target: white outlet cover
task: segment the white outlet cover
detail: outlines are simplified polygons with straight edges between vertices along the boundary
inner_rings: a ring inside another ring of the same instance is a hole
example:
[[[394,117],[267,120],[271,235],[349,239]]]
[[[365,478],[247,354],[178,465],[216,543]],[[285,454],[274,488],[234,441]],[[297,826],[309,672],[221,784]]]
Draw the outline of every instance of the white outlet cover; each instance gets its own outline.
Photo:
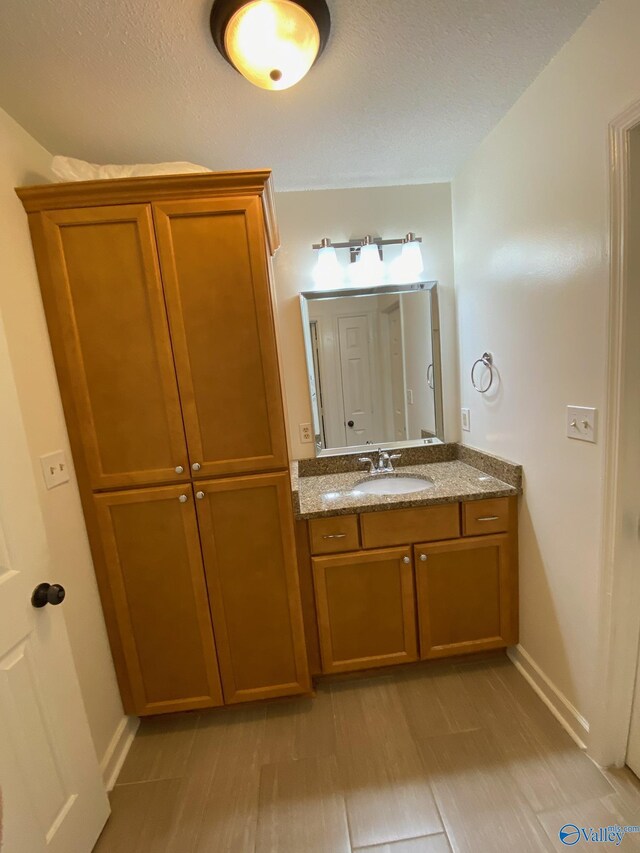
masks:
[[[310,423],[303,424],[299,424],[299,435],[301,443],[312,443],[314,439],[312,427]]]
[[[463,431],[470,431],[470,408],[461,408],[461,423]]]
[[[44,480],[47,489],[51,489],[69,481],[68,465],[64,451],[60,450],[40,457]]]
[[[588,407],[572,406],[567,406],[567,418],[566,422],[567,436],[573,439],[593,443],[597,443],[597,409]]]

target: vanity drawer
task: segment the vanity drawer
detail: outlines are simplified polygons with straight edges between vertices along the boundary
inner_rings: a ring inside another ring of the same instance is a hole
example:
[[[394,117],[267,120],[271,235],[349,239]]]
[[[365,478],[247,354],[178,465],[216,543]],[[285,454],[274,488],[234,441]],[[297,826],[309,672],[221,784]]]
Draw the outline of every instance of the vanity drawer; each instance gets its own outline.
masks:
[[[343,515],[309,520],[310,549],[312,554],[326,554],[358,550],[360,547],[357,515]]]
[[[509,530],[509,499],[505,497],[493,499],[471,501],[463,503],[463,536],[473,536],[506,532]]]
[[[365,513],[361,514],[360,519],[363,548],[372,548],[392,546],[421,542],[426,542],[456,538],[460,536],[459,503],[402,510],[393,510]]]

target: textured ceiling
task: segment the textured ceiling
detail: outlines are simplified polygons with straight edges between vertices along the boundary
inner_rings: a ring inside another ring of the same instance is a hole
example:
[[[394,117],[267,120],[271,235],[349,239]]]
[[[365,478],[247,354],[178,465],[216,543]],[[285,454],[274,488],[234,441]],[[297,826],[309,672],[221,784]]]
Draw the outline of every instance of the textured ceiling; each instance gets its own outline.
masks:
[[[299,86],[275,94],[254,88],[224,62],[213,46],[207,26],[211,0],[0,0],[0,105],[51,151],[101,163],[191,160],[216,170],[272,167],[278,190],[420,183],[448,180],[596,5],[598,0],[330,0],[332,34],[323,56]]]

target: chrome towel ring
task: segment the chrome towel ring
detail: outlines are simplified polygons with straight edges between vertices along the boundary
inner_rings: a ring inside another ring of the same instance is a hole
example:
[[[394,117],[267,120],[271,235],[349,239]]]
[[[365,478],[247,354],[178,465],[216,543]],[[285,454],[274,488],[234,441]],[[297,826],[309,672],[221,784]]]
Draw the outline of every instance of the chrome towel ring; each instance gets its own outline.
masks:
[[[494,379],[493,357],[491,353],[485,352],[482,357],[476,360],[473,365],[471,371],[471,381],[473,386],[476,391],[482,394],[487,393],[492,386]],[[476,383],[475,376],[475,370],[480,363],[489,370],[489,381],[485,388]]]

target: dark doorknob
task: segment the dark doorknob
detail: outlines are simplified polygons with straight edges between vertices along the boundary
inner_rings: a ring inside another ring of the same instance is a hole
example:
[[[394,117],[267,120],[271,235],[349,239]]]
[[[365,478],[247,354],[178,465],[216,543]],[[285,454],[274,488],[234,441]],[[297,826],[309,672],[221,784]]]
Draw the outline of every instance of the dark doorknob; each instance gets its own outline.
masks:
[[[355,427],[354,426],[354,422],[353,420],[349,420],[347,423],[347,426],[351,428]]]
[[[42,608],[48,604],[55,605],[61,604],[67,594],[64,587],[58,584],[41,583],[37,586],[33,592],[31,600],[32,605],[36,608]]]

